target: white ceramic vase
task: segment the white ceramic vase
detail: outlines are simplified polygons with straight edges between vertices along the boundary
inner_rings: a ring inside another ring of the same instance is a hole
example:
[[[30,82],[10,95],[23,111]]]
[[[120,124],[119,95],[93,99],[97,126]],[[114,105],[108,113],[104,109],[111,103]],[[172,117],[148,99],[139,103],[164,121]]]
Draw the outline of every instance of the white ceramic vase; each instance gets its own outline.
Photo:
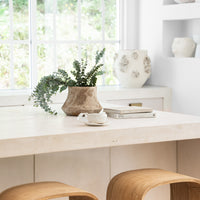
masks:
[[[175,57],[192,57],[194,56],[195,46],[196,46],[195,43],[192,38],[186,37],[182,37],[184,38],[174,38],[174,40],[172,46],[172,51]]]
[[[150,59],[147,55],[147,51],[145,50],[119,50],[119,52],[115,54],[114,61],[114,73],[116,77],[117,77],[121,85],[121,86],[126,87],[138,88],[142,87],[147,80],[150,76],[151,72],[151,63]]]
[[[193,39],[196,43],[195,57],[198,58],[200,58],[200,35],[193,35]]]

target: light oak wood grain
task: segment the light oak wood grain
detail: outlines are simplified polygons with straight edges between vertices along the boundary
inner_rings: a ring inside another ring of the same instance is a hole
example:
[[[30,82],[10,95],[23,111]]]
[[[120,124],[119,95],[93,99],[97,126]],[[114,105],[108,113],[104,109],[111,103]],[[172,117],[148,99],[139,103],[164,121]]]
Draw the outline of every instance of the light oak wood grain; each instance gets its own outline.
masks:
[[[137,170],[129,171],[116,175],[110,182],[108,186],[107,193],[107,200],[143,200],[148,191],[150,191],[152,188],[167,184],[171,184],[171,200],[198,200],[200,196],[200,180],[195,178],[180,174],[164,170],[158,169],[141,169]],[[194,193],[194,189],[199,191]]]
[[[22,185],[17,186],[12,188],[10,188],[4,191],[0,194],[0,200],[44,200],[62,197],[71,197],[68,199],[73,200],[97,200],[97,198],[92,194],[83,190],[58,182],[39,182],[37,183],[33,183]]]

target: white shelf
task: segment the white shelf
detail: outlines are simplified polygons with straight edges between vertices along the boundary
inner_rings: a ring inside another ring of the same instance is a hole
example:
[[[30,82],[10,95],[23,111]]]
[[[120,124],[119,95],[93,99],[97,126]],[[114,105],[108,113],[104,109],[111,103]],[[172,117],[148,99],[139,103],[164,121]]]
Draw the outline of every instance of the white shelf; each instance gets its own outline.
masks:
[[[168,62],[172,62],[177,64],[178,65],[182,65],[183,63],[189,65],[193,66],[194,67],[198,66],[199,68],[200,62],[200,58],[188,57],[179,58],[175,57],[167,57]]]
[[[174,0],[163,0],[163,4],[166,5],[177,4]]]
[[[184,4],[178,4],[164,5],[163,8],[163,20],[183,20],[192,19],[196,19],[200,18],[200,3],[188,3]]]

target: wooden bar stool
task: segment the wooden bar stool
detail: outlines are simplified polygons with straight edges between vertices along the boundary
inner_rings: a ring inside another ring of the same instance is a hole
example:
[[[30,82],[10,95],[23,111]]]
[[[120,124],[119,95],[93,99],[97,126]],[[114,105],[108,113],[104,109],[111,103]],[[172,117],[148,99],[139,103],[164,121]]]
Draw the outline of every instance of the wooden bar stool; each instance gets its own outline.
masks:
[[[170,184],[170,200],[200,200],[200,180],[195,178],[172,172],[159,169],[143,169],[139,170],[128,171],[117,175],[110,181],[108,186],[107,193],[107,200],[143,200],[147,192],[153,188],[161,185]]]
[[[36,183],[32,183],[18,186],[10,188],[4,191],[0,194],[0,200],[44,200],[62,197],[69,197],[70,200],[98,200],[94,195],[85,191],[65,184],[57,182],[40,182]]]

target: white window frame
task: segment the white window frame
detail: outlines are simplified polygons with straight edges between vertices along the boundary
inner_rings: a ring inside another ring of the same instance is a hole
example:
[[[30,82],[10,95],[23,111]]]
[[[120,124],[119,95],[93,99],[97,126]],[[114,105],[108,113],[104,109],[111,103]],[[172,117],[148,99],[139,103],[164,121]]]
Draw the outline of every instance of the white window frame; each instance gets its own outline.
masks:
[[[92,41],[82,42],[81,44],[98,42],[96,43],[113,43],[120,42],[120,49],[138,48],[138,34],[137,30],[139,25],[138,24],[139,22],[137,17],[136,19],[136,14],[138,14],[139,5],[138,0],[119,0],[119,35],[120,41],[115,40],[103,41]],[[31,104],[27,100],[28,97],[37,83],[37,67],[34,68],[30,68],[30,84],[31,88],[23,90],[11,90],[13,89],[5,90],[0,90],[0,106],[20,105]],[[1,43],[6,44],[11,44],[11,60],[13,60],[13,44],[28,44],[33,43],[30,46],[30,66],[36,66],[37,61],[36,60],[37,56],[35,52],[36,52],[38,42],[36,40],[36,20],[31,20],[30,32],[31,36],[30,35],[31,40],[15,41],[11,42],[12,36],[10,36],[10,40],[2,40]],[[36,19],[36,12],[35,12],[37,7],[36,0],[29,0],[29,7],[30,19]],[[9,0],[10,5],[10,25],[10,31],[13,35],[13,26],[12,22],[13,16],[13,12],[12,0]],[[58,41],[53,43],[75,43],[79,41]],[[113,86],[106,86],[101,87],[101,91],[105,90]],[[12,76],[13,78],[13,64],[11,61],[11,66]],[[80,11],[79,12],[79,24],[81,16]],[[81,55],[79,48],[79,59]],[[55,24],[55,15],[54,17],[54,26]],[[56,61],[55,61],[54,65],[57,66]],[[54,35],[56,38],[56,34],[54,31]],[[55,2],[57,0],[52,0]],[[80,0],[78,0],[80,5]],[[56,55],[56,52],[53,54]],[[115,86],[113,89],[115,90]],[[134,23],[133,21],[134,18]],[[80,39],[80,34],[79,37]]]
[[[57,40],[56,33],[56,16],[57,0],[52,0],[54,4],[53,17],[53,31],[54,29],[53,36],[53,40],[51,41],[38,41],[36,37],[36,26],[37,22],[33,19],[36,19],[35,12],[36,14],[37,4],[36,0],[29,0],[29,4],[30,6],[29,11],[31,16],[30,17],[31,21],[30,22],[31,25],[30,36],[31,50],[30,48],[31,56],[31,61],[30,66],[36,66],[37,60],[37,54],[36,56],[37,50],[37,45],[40,44],[53,44],[54,48],[54,66],[53,68],[55,72],[58,69],[56,56],[57,54],[57,44],[70,44],[72,43],[77,45],[78,47],[78,58],[80,61],[81,57],[81,46],[84,44],[93,44],[97,43],[102,44],[103,48],[105,44],[119,44],[121,40],[106,40],[105,37],[105,15],[104,17],[105,12],[105,8],[104,1],[106,0],[101,0],[102,12],[102,39],[100,40],[85,41],[81,40],[81,0],[78,0],[78,40]],[[38,81],[37,78],[37,68],[35,67],[31,67],[31,78],[30,76],[31,84],[31,90],[36,86]],[[124,2],[119,0],[121,5],[121,3],[123,3]],[[120,8],[120,5],[116,6]],[[117,28],[120,30],[120,27]],[[105,78],[103,75],[103,79]]]

